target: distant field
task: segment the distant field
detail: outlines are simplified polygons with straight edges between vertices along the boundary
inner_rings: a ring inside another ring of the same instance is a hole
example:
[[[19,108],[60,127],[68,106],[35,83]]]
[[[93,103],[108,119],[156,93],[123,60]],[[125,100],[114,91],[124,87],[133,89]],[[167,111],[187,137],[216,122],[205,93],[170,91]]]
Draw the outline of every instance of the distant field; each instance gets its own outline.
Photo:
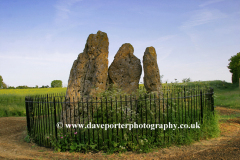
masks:
[[[0,89],[0,96],[3,95],[14,95],[19,96],[36,95],[46,94],[59,93],[64,93],[66,92],[66,88],[35,88],[31,89]]]
[[[66,88],[37,88],[39,89],[34,88],[32,89],[0,89],[0,117],[15,116],[24,116],[26,115],[25,106],[25,96],[30,95],[40,95],[58,93],[66,93]]]
[[[25,108],[25,96],[30,95],[40,95],[58,93],[66,93],[66,88],[41,88],[37,89],[35,88],[33,89],[0,89],[0,117],[15,116],[25,116],[26,113]],[[203,81],[199,82],[177,83],[167,83],[169,84],[163,83],[162,85],[166,87],[167,86],[179,85],[192,86],[206,86],[213,87],[214,89],[214,100],[215,106],[219,106],[231,108],[240,109],[240,90],[238,86],[236,85],[218,80],[214,81]],[[141,87],[143,87],[143,84],[140,84]]]

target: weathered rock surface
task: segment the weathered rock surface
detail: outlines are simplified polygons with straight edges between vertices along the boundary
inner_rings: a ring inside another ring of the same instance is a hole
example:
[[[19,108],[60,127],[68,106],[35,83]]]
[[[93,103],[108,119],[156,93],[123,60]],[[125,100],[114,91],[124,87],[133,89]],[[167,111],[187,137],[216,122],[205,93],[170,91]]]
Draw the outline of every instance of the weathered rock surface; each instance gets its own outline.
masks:
[[[124,43],[120,48],[114,58],[114,60],[110,66],[108,72],[109,79],[109,83],[114,85],[120,88],[126,93],[130,94],[137,89],[138,89],[140,77],[142,72],[142,68],[140,60],[134,55],[133,56],[134,49],[132,45],[128,43]]]
[[[100,92],[105,90],[106,89],[106,85],[108,70],[108,53],[109,53],[108,49],[109,43],[108,38],[106,33],[99,31],[98,30],[97,34],[90,34],[87,40],[84,51],[78,55],[78,59],[74,61],[70,74],[68,82],[68,86],[66,94],[67,98],[71,97],[69,98],[75,97],[75,98],[86,95],[95,95]]]
[[[66,106],[64,103],[63,110],[63,115],[62,119],[64,123],[73,123],[77,120],[78,122],[80,113],[77,109],[77,103],[73,103],[78,101],[78,98],[86,96],[95,96],[106,89],[106,84],[108,76],[108,49],[109,43],[108,38],[106,33],[99,31],[98,30],[97,34],[90,34],[86,42],[84,51],[78,55],[78,58],[74,62],[70,72],[66,94]],[[81,108],[84,112],[85,108],[86,107],[82,106]],[[71,103],[69,103],[69,99],[70,101]]]
[[[160,79],[160,74],[157,62],[157,55],[154,47],[147,47],[144,53],[143,60],[144,78],[144,85],[147,91],[150,92],[160,91],[161,86]]]

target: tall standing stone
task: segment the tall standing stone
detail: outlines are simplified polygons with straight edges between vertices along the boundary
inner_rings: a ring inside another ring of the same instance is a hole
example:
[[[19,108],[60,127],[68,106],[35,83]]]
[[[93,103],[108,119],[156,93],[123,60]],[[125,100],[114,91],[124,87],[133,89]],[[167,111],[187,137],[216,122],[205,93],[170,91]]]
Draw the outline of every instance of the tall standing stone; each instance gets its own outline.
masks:
[[[70,73],[66,95],[68,99],[69,98],[78,97],[86,95],[95,95],[100,92],[105,90],[106,89],[106,85],[108,70],[108,49],[109,43],[108,38],[106,33],[99,31],[98,30],[97,34],[90,34],[87,40],[84,51],[78,55],[78,57],[74,62]]]
[[[114,84],[118,87],[122,89],[125,93],[131,94],[134,91],[138,89],[140,77],[142,72],[142,68],[140,60],[134,55],[133,54],[134,50],[133,46],[129,43],[124,43],[120,48],[115,56],[113,61],[108,70],[109,82],[110,84]]]
[[[95,96],[106,89],[106,84],[108,76],[108,49],[109,43],[108,38],[106,33],[99,31],[98,30],[97,34],[90,34],[85,45],[84,51],[78,55],[78,58],[74,62],[70,72],[66,94],[66,105],[63,106],[63,115],[62,119],[64,123],[74,123],[76,119],[78,122],[80,113],[76,108],[76,103],[80,97],[89,96]],[[82,106],[82,112],[85,112],[85,107]]]
[[[160,91],[161,86],[160,79],[160,74],[157,62],[157,55],[154,47],[147,47],[144,54],[143,59],[144,78],[144,85],[147,91],[149,92]]]

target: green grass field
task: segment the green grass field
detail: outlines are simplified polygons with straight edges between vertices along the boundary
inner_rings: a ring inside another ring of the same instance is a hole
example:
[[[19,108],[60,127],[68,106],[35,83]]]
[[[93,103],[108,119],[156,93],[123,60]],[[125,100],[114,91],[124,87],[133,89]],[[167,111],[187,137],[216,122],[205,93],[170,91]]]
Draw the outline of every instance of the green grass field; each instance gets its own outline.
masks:
[[[214,105],[217,106],[225,107],[235,109],[240,109],[240,90],[237,84],[228,83],[223,81],[217,80],[213,81],[209,81],[191,82],[187,83],[183,84],[184,83],[178,83],[177,85],[196,86],[205,86],[212,87],[214,90]],[[165,84],[162,86],[173,85],[171,84]]]
[[[226,108],[240,109],[240,90],[238,86],[230,85],[229,85],[225,87],[227,88],[216,88],[214,94],[215,92],[215,98],[214,96],[215,102],[215,106],[228,107]]]
[[[0,89],[0,117],[17,116],[25,116],[26,113],[25,108],[25,96],[30,95],[40,95],[58,93],[66,93],[66,88],[41,88],[37,89],[35,88],[33,89]],[[214,88],[214,100],[215,106],[219,106],[237,109],[240,109],[240,90],[238,86],[233,84],[217,80],[215,81],[202,81],[198,82],[178,83],[173,83],[165,84],[164,82],[163,86],[179,85],[194,86],[209,86]],[[140,84],[141,87],[144,84]]]
[[[66,93],[66,88],[37,88],[39,89],[34,88],[32,89],[0,89],[0,117],[19,116],[24,116],[26,115],[25,102],[25,96],[30,95],[40,95],[58,93]]]

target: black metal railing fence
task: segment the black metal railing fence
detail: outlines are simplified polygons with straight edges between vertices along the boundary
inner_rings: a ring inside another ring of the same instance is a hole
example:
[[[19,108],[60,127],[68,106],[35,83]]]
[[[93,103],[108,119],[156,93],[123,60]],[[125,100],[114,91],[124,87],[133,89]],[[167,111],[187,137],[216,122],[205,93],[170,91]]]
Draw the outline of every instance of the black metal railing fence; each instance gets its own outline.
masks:
[[[167,142],[174,141],[176,133],[189,134],[187,133],[192,131],[188,129],[175,129],[177,130],[168,129],[164,130],[161,128],[150,129],[141,127],[129,129],[130,128],[119,128],[119,126],[106,129],[104,128],[97,128],[95,124],[139,124],[152,126],[151,124],[191,124],[198,123],[203,124],[203,117],[208,113],[214,111],[213,88],[185,87],[170,87],[172,88],[163,87],[161,93],[155,94],[148,94],[102,97],[87,97],[89,98],[78,97],[77,103],[68,101],[64,95],[56,94],[37,96],[29,96],[25,97],[27,125],[28,133],[34,140],[38,144],[42,146],[51,147],[51,143],[49,137],[53,137],[59,142],[68,133],[75,138],[79,143],[96,145],[97,149],[121,142],[130,141],[139,143],[142,138],[152,138],[151,142],[159,142],[164,145]],[[67,128],[66,124],[84,124],[92,127],[94,123],[96,128]],[[60,125],[62,128],[58,128]]]

